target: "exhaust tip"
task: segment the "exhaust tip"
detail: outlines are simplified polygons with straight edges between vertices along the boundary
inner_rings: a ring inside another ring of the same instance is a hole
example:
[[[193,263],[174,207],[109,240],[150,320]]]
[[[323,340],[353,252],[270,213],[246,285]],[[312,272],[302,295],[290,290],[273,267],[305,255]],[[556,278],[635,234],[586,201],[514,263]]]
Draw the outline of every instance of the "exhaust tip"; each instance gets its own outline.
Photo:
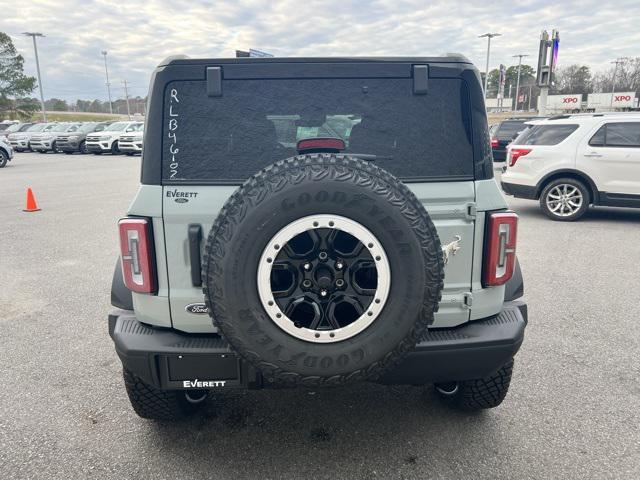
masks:
[[[446,396],[451,396],[456,394],[459,390],[459,386],[458,382],[449,382],[445,383],[437,384],[436,383],[435,388],[439,394]]]
[[[198,404],[202,402],[206,399],[208,395],[208,391],[204,390],[188,390],[184,392],[185,398],[188,402],[194,404]]]

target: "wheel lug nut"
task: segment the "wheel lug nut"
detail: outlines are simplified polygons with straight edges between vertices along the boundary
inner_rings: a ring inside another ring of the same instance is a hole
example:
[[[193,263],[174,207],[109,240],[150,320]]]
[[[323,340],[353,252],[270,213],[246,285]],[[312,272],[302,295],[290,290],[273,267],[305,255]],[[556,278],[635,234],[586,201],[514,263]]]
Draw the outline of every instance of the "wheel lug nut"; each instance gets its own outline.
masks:
[[[311,286],[311,281],[307,279],[302,282],[303,287],[308,288],[312,287]]]
[[[309,271],[311,268],[311,264],[307,262],[308,263],[305,263],[303,267],[305,269],[303,270]]]
[[[336,285],[337,287],[341,287],[344,286],[344,281],[343,279],[340,279],[336,280]]]
[[[336,269],[341,270],[343,268],[344,264],[340,261],[339,260],[336,264]]]
[[[318,256],[321,261],[323,261],[327,260],[328,256],[326,252],[322,251],[324,252],[320,252]]]
[[[327,291],[324,289],[323,288],[320,292],[320,294],[322,297],[326,297],[327,295]]]

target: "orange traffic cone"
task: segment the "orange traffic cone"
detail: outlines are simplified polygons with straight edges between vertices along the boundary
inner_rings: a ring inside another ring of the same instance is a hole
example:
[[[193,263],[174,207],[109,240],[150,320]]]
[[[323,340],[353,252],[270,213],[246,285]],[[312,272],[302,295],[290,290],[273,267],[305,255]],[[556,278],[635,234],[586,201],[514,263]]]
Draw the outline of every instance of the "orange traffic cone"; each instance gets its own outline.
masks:
[[[22,210],[25,212],[33,212],[41,210],[39,209],[37,205],[32,189],[29,187],[27,190],[26,208]]]

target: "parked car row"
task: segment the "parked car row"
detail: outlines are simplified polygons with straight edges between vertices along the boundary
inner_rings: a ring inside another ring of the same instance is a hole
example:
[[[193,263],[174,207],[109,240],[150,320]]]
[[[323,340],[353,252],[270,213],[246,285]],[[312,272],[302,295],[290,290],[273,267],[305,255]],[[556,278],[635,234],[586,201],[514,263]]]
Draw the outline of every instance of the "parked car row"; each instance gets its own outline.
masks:
[[[0,132],[0,137],[5,137],[7,141],[16,152],[35,151],[42,153],[52,152],[69,154],[76,153],[91,153],[99,155],[104,153],[133,155],[142,152],[143,122],[136,121],[108,122],[63,122],[41,123],[14,123]]]

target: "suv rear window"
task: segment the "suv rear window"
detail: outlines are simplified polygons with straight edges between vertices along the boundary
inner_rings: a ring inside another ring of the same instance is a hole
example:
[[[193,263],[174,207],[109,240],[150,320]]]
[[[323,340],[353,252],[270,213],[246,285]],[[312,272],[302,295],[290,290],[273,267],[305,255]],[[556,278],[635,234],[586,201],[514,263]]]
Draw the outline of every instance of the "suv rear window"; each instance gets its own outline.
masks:
[[[428,95],[412,94],[413,82],[412,78],[365,78],[319,79],[297,79],[225,80],[222,97],[207,97],[205,81],[179,81],[168,83],[165,92],[163,159],[163,180],[167,183],[239,183],[274,161],[296,155],[296,143],[304,138],[331,137],[343,139],[346,145],[345,153],[374,154],[376,164],[403,179],[416,180],[438,177],[474,176],[474,164],[468,94],[466,84],[459,79],[430,79]]]
[[[522,121],[505,121],[500,124],[496,132],[495,137],[503,139],[511,139],[515,137],[519,132],[527,128],[524,120]]]
[[[554,145],[558,144],[564,140],[579,127],[575,124],[563,124],[561,125],[535,125],[521,133],[513,142],[514,145]]]

